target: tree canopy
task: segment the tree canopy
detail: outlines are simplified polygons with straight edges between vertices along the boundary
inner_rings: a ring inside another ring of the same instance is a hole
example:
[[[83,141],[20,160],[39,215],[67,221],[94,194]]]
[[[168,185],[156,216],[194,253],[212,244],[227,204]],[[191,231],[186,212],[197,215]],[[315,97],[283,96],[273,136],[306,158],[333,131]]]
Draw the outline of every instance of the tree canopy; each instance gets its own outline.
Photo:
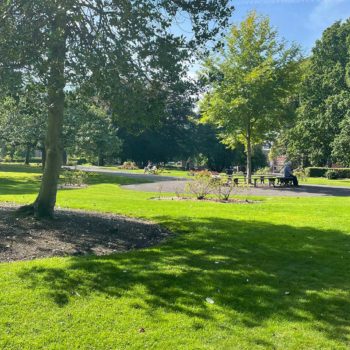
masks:
[[[211,123],[215,125],[222,140],[227,146],[232,147],[238,142],[242,142],[245,146],[247,155],[247,175],[249,182],[251,175],[251,155],[253,145],[261,143],[274,138],[277,132],[286,121],[288,115],[286,111],[289,105],[289,97],[295,92],[299,79],[299,50],[296,46],[287,47],[284,41],[278,39],[277,33],[270,25],[268,18],[258,16],[254,11],[238,26],[233,26],[226,40],[226,45],[221,51],[221,56],[215,55],[205,62],[203,72],[208,88],[200,104],[203,121]]]
[[[310,58],[306,77],[300,93],[301,101],[295,126],[288,135],[288,152],[291,157],[298,160],[301,156],[306,163],[317,166],[329,165],[334,161],[339,161],[348,164],[341,152],[346,150],[343,143],[346,139],[348,114],[350,107],[350,52],[349,48],[350,42],[350,19],[342,23],[337,22],[327,29],[323,34],[321,39],[317,41]]]
[[[216,37],[227,24],[232,11],[228,0],[211,1],[205,0],[184,1],[142,0],[119,1],[113,0],[38,0],[34,2],[23,0],[5,0],[0,3],[0,76],[5,77],[13,77],[14,73],[21,74],[23,81],[29,77],[44,84],[47,88],[48,112],[48,126],[46,140],[47,157],[40,192],[34,204],[25,209],[34,212],[38,216],[52,216],[56,200],[58,177],[62,160],[62,138],[65,92],[67,88],[84,87],[88,93],[108,101],[113,115],[120,120],[130,121],[130,118],[137,118],[139,123],[151,115],[157,117],[164,108],[164,102],[184,79],[188,63],[200,50],[201,44]],[[192,24],[193,36],[177,34],[173,27],[179,14],[186,15]]]

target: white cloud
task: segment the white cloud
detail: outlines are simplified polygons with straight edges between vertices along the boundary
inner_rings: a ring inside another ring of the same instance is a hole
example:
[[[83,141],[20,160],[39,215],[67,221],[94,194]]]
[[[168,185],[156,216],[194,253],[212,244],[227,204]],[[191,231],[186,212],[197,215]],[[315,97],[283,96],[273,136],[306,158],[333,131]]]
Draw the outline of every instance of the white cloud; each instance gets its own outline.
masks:
[[[339,20],[344,20],[350,17],[350,0],[321,0],[315,7],[313,11],[311,12],[309,25],[316,29],[325,29],[336,21]]]

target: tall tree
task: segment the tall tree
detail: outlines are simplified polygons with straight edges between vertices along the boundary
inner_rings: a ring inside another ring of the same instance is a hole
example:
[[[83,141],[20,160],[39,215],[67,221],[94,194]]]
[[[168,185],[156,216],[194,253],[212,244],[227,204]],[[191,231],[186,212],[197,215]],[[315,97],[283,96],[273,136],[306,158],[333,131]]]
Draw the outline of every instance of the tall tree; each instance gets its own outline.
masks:
[[[99,102],[98,99],[89,100],[78,94],[72,92],[66,102],[64,130],[63,135],[64,145],[65,151],[72,155],[76,155],[94,163],[97,161],[98,165],[104,165],[106,160],[116,159],[120,152],[121,146],[121,140],[117,135],[118,129],[114,124],[112,120],[111,114],[106,106]]]
[[[299,109],[295,128],[291,130],[288,146],[288,150],[295,158],[297,154],[304,154],[307,162],[317,166],[329,165],[333,162],[332,155],[334,140],[341,131],[341,124],[350,108],[350,52],[349,48],[350,42],[350,19],[344,22],[337,22],[324,31],[321,39],[317,41],[309,61],[308,71],[301,92],[301,105]]]
[[[288,114],[284,110],[289,106],[288,99],[296,87],[299,77],[299,49],[295,46],[287,47],[284,41],[278,40],[277,32],[271,28],[268,18],[262,17],[253,12],[238,26],[233,26],[227,38],[225,47],[221,51],[221,55],[213,57],[204,63],[203,78],[208,81],[208,89],[200,104],[200,108],[202,115],[202,121],[214,124],[217,128],[222,140],[227,146],[232,147],[238,142],[242,142],[245,146],[247,161],[247,179],[251,183],[252,165],[251,160],[253,146],[274,138],[276,133],[286,121]]]
[[[127,106],[132,110],[134,116],[141,115],[146,117],[150,108],[157,107],[168,86],[177,81],[184,75],[186,64],[199,46],[204,42],[215,37],[226,24],[232,11],[228,0],[165,1],[161,0],[51,0],[3,0],[0,5],[0,71],[4,72],[12,70],[23,71],[46,84],[48,97],[48,124],[46,140],[46,161],[39,195],[33,204],[25,208],[39,217],[52,216],[56,200],[58,178],[62,159],[62,131],[64,111],[65,91],[67,85],[76,86],[88,81],[89,90],[114,100],[113,109],[120,119],[128,111]],[[193,27],[194,37],[190,38],[178,34],[172,29],[178,14],[187,15]],[[141,96],[140,100],[134,99],[134,103],[126,103],[130,97]]]
[[[18,98],[10,97],[4,97],[0,102],[0,139],[6,144],[14,146],[19,146],[25,149],[25,163],[29,165],[30,155],[33,149],[39,146],[39,144],[43,141],[45,133],[47,114],[46,112],[47,108],[46,99],[47,97],[41,85],[36,84],[29,84],[22,90],[20,95]]]

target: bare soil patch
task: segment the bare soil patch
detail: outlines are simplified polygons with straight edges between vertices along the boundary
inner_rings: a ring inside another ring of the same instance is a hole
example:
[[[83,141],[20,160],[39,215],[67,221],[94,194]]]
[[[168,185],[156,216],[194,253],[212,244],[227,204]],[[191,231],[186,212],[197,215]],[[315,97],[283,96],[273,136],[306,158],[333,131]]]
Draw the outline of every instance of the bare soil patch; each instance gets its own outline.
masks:
[[[74,255],[106,255],[114,253],[143,248],[158,244],[169,236],[170,232],[155,223],[142,220],[115,215],[66,210],[58,210],[55,220],[37,220],[31,217],[22,217],[17,215],[15,206],[0,204],[0,262],[6,262],[20,260],[28,260],[47,257]]]

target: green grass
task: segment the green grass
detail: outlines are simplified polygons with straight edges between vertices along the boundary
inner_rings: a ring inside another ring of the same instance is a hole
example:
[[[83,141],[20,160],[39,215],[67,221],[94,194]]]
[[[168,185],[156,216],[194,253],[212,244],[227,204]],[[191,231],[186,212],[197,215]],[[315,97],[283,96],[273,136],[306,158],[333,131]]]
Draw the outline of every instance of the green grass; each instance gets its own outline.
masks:
[[[325,178],[321,177],[317,177],[319,178],[308,178],[304,181],[301,181],[302,184],[319,185],[333,186],[350,187],[350,179],[342,179],[332,180]]]
[[[184,170],[180,170],[172,169],[165,168],[157,175],[162,176],[178,177],[185,178],[190,178],[194,176],[189,175],[189,172]],[[120,167],[107,166],[105,167],[100,167],[103,169],[107,169],[123,173],[140,174],[144,174],[144,169],[126,170],[120,168]]]
[[[321,177],[316,178],[307,178],[303,180],[299,180],[301,184],[317,185],[336,186],[350,187],[350,179],[345,179],[331,180]],[[179,170],[170,169],[166,169],[158,175],[165,176],[177,177],[188,178],[193,178],[193,176],[189,175],[189,171]],[[104,169],[108,169],[124,173],[129,173],[144,174],[144,169],[128,170],[123,170],[117,167],[103,167]],[[244,177],[240,175],[238,177],[243,179]],[[253,175],[256,177],[261,175]]]
[[[85,257],[57,258],[0,265],[0,349],[253,349],[350,349],[350,311],[350,198],[270,198],[253,205],[200,202],[149,201],[154,194],[123,190],[117,185],[135,180],[106,176],[96,176],[88,189],[59,191],[58,202],[59,206],[122,214],[151,219],[176,232],[175,236],[160,246],[128,253],[103,257]],[[39,183],[37,173],[0,173],[0,201],[14,201],[24,203],[33,200]],[[208,296],[216,302],[212,305],[204,301]],[[144,334],[138,331],[144,327]]]

